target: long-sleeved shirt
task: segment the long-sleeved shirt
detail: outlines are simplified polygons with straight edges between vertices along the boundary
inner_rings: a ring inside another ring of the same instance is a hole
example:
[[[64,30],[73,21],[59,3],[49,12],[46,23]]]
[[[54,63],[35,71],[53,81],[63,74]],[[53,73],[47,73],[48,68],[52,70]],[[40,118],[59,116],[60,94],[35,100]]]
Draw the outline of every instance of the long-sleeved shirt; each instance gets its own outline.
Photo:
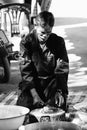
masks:
[[[62,70],[63,73],[63,69],[69,69],[69,64],[68,66],[69,61],[66,48],[65,46],[65,42],[63,38],[59,36],[55,35],[57,34],[52,33],[44,44],[45,45],[40,45],[40,44],[37,38],[35,30],[33,32],[29,34],[22,40],[20,46],[21,44],[21,52],[24,59],[21,62],[21,71],[22,79],[27,82],[27,83],[31,88],[35,87],[34,79],[38,78],[36,77],[44,78],[44,79],[48,77],[53,75],[54,73]],[[57,65],[57,60],[60,59],[63,61],[63,64],[59,67],[58,63]],[[68,71],[67,70],[66,75],[68,75]]]

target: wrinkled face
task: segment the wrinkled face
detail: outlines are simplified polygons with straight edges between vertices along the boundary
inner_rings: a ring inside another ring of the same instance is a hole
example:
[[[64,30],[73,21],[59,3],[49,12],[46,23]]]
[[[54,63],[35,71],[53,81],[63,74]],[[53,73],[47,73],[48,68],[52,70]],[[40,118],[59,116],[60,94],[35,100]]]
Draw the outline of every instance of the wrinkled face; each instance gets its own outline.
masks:
[[[40,44],[44,44],[46,40],[47,40],[50,35],[52,31],[52,27],[51,27],[48,25],[47,25],[43,27],[39,25],[36,27],[37,36],[40,43]]]

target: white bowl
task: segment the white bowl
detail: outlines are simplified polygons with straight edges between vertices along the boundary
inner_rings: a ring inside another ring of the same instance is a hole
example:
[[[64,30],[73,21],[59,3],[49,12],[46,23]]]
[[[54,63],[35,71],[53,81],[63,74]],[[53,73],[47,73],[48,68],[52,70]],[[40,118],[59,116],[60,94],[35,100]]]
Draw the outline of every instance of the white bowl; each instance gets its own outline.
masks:
[[[44,122],[49,121],[56,122],[54,121],[64,120],[65,118],[65,111],[62,111],[64,110],[57,108],[59,109],[55,109],[55,111],[44,111],[48,108],[46,107],[44,107],[44,108],[32,110],[30,113],[30,114],[35,116],[39,122]],[[51,108],[50,110],[52,110]],[[45,108],[46,108],[46,109],[45,110]]]
[[[29,109],[25,107],[14,105],[0,105],[0,130],[15,130],[19,128],[23,123],[25,118],[25,115],[29,113]]]

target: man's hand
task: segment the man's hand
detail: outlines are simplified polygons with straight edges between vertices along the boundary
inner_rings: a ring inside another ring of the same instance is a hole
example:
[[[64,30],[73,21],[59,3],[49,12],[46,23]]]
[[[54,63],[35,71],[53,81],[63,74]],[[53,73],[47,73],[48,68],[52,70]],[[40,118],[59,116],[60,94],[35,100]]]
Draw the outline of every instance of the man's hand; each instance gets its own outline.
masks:
[[[61,59],[59,59],[58,58],[57,63],[55,70],[55,73],[63,72],[64,73],[68,73],[69,71],[69,63],[66,62]]]
[[[32,90],[31,88],[31,92],[33,99],[33,104],[40,103],[40,104],[44,104],[44,103],[40,97],[39,96],[36,90],[35,89],[34,87]]]

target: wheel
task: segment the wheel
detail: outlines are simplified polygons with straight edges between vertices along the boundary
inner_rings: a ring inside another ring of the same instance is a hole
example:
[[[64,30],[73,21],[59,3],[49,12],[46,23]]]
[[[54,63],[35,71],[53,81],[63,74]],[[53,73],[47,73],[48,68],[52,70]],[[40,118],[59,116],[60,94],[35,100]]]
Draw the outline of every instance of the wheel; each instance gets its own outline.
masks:
[[[9,81],[10,79],[10,66],[7,56],[5,57],[0,58],[1,62],[0,60],[1,64],[2,74],[0,76],[0,83],[5,83]]]

